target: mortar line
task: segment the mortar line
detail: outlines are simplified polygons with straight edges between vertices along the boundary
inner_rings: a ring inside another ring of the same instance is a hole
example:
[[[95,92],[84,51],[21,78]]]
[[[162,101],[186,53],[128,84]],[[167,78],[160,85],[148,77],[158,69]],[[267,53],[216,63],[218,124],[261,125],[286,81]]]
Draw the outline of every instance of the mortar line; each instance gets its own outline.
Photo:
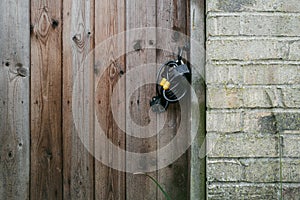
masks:
[[[247,16],[266,16],[270,17],[279,16],[291,16],[300,17],[300,12],[289,12],[271,11],[244,11],[236,12],[238,11],[227,13],[229,12],[225,12],[219,11],[221,12],[213,11],[209,11],[208,13],[207,11],[207,16],[210,17],[227,17],[234,16],[232,17]]]

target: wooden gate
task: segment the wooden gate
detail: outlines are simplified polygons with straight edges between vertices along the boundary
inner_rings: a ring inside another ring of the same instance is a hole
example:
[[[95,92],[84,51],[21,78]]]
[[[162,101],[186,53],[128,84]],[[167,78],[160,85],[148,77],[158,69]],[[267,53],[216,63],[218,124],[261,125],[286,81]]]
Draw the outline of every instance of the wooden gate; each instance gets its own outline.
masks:
[[[47,0],[2,0],[0,4],[1,30],[0,58],[2,63],[0,72],[0,199],[126,199],[130,200],[153,199],[164,199],[163,194],[148,177],[124,172],[108,167],[98,160],[92,155],[105,156],[101,154],[95,133],[99,131],[95,123],[99,123],[109,140],[125,152],[119,154],[115,159],[128,167],[131,154],[126,152],[151,152],[166,146],[178,132],[179,125],[183,127],[182,132],[190,133],[191,114],[189,97],[181,107],[177,104],[171,105],[167,112],[158,115],[150,112],[149,101],[155,94],[155,84],[148,84],[135,88],[138,79],[147,82],[155,81],[158,64],[174,58],[178,47],[190,42],[188,36],[192,35],[196,40],[204,41],[203,15],[204,11],[204,2],[179,0],[80,0],[51,1]],[[204,166],[198,157],[198,143],[195,143],[192,155],[189,150],[171,164],[148,174],[155,178],[170,195],[173,199],[189,199],[192,190],[192,198],[199,198],[204,196]],[[200,108],[204,107],[203,88],[198,81],[199,77],[194,76],[198,97],[201,102]],[[141,128],[141,133],[154,136],[142,139],[125,133],[136,132],[136,125],[140,127],[148,126],[147,130]],[[125,76],[130,71],[147,64],[148,70],[141,70],[137,78]],[[74,111],[77,107],[81,115],[81,126],[76,125]],[[113,110],[117,111],[125,128],[121,128],[116,121]],[[150,27],[157,27],[176,31],[166,37],[166,32]],[[74,97],[74,84],[78,84],[80,95]],[[187,55],[188,59],[198,62],[195,55]],[[154,163],[161,156],[158,152],[153,158]],[[118,41],[108,39],[118,34]],[[119,103],[111,104],[113,96]],[[203,135],[204,119],[200,124]],[[141,170],[145,161],[141,160]],[[82,137],[81,132],[89,133]],[[202,136],[198,142],[202,142]]]

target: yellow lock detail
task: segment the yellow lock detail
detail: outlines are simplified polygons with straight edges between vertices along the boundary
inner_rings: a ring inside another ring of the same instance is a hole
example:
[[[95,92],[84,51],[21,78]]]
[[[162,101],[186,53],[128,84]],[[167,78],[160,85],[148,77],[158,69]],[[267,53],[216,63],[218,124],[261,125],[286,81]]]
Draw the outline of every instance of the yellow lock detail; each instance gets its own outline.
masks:
[[[167,81],[167,79],[163,78],[160,83],[160,86],[164,86],[164,85]]]
[[[170,82],[166,81],[166,82],[163,86],[164,91],[165,90],[169,89],[170,85]]]

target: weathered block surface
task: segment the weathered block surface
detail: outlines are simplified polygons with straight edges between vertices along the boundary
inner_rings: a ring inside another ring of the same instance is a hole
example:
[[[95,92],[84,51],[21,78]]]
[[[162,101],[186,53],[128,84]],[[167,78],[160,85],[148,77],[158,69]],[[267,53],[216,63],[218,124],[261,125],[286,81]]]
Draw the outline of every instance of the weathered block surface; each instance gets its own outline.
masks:
[[[275,111],[269,110],[261,110],[241,111],[220,111],[222,110],[214,111],[207,111],[207,131],[212,132],[228,133],[243,132],[255,134],[259,133],[264,134],[274,134],[274,135],[279,133],[285,135],[291,133],[299,135],[300,131],[300,110],[296,110],[292,112],[282,112],[279,110]]]
[[[207,147],[208,151],[207,153],[209,157],[239,158],[240,157],[275,157],[279,156],[278,149],[278,137],[271,135],[262,135],[247,133],[226,134],[216,133],[207,133]]]
[[[228,181],[233,182],[242,182],[263,183],[267,183],[280,182],[281,179],[284,182],[292,183],[296,183],[300,182],[300,161],[295,159],[287,158],[283,158],[281,161],[282,165],[279,158],[262,158],[240,159],[242,158],[234,159],[225,159],[221,158],[208,161],[207,166],[207,177],[208,181],[217,182],[224,182]],[[282,170],[282,177],[280,180],[280,170]]]
[[[286,135],[289,133],[299,132],[300,128],[300,113],[298,112],[278,112],[266,111],[262,111],[260,112],[256,112],[246,113],[244,117],[244,123],[243,121],[244,126],[243,130],[246,132],[259,133],[268,133],[275,134]]]
[[[240,35],[247,36],[292,36],[296,37],[299,36],[300,26],[299,19],[300,21],[300,15],[284,14],[277,15],[269,14],[253,14],[239,14],[235,15],[217,14],[218,15],[212,14],[207,17],[208,28],[207,32],[208,36],[228,35],[232,35],[236,36]]]
[[[235,199],[233,200],[242,199],[253,200],[264,199],[262,200],[278,199],[279,195],[279,185],[275,184],[267,184],[269,185],[262,184],[256,185],[258,184],[219,184],[215,185],[208,185],[208,196],[207,194],[208,199],[215,200],[230,200]]]
[[[283,192],[282,190],[283,198],[285,200],[298,200],[300,196],[300,184],[284,184],[283,187]]]
[[[214,182],[218,181],[222,182],[231,181],[240,181],[243,179],[244,175],[243,176],[244,168],[242,164],[241,164],[239,160],[233,159],[218,159],[216,160],[211,160],[207,162],[207,177],[208,181],[214,181]]]
[[[240,60],[247,61],[251,60],[268,59],[272,60],[283,59],[287,59],[289,51],[288,45],[289,45],[288,41],[284,41],[271,39],[262,39],[244,38],[240,39],[240,38],[233,39],[220,39],[208,40],[207,45],[207,50],[208,60]],[[298,60],[300,57],[299,55],[298,59],[295,55],[297,55],[297,51],[294,55],[291,55],[291,58]],[[297,48],[295,47],[294,52]]]
[[[299,0],[207,0],[207,49],[206,60],[207,107],[207,199],[299,199],[300,185],[300,50],[300,7]]]
[[[242,123],[241,125],[242,119],[242,113],[240,112],[208,112],[207,115],[207,122],[206,127],[207,131],[220,132],[237,132],[242,131]]]
[[[268,86],[268,87],[257,86],[245,87],[235,86],[211,87],[209,86],[207,90],[207,97],[208,101],[207,106],[210,108],[296,108],[300,107],[300,88],[294,87],[280,87],[276,86],[272,87]]]
[[[206,72],[206,81],[208,85],[226,85],[230,84],[241,85],[287,85],[300,84],[300,65],[278,64],[242,64],[238,65],[214,64],[208,64]]]
[[[300,5],[298,0],[209,0],[207,3],[207,11],[216,11],[229,12],[250,11],[269,11],[274,12],[272,11],[285,12],[300,12]]]
[[[283,137],[283,146],[284,144],[283,151],[283,156],[288,157],[293,157],[297,160],[299,161],[300,159],[300,134],[296,134],[298,135],[287,135]]]
[[[242,61],[257,60],[283,60],[300,61],[300,42],[293,40],[288,40],[268,38],[235,38],[237,39],[227,38],[221,39],[209,39],[207,43],[207,52],[208,60],[238,60]]]

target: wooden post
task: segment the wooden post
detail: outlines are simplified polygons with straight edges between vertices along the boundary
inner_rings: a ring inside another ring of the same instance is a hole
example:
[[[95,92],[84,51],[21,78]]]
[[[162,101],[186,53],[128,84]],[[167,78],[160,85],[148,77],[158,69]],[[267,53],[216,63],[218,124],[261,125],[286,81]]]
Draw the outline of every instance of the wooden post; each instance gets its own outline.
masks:
[[[192,124],[194,120],[199,120],[199,125],[198,130],[197,137],[191,147],[190,160],[190,199],[205,199],[206,193],[206,153],[205,134],[206,136],[205,127],[205,112],[206,108],[205,101],[205,47],[205,0],[191,0],[190,13],[190,22],[191,48],[190,60],[193,65],[194,70],[192,76],[192,85],[195,91],[198,98],[198,102],[191,101],[191,106],[198,106],[200,114],[199,118],[192,118]],[[199,105],[195,105],[196,102]],[[193,109],[192,110],[192,116],[193,114]]]
[[[157,147],[157,141],[156,137],[144,138],[146,139],[129,136],[131,134],[140,131],[140,135],[150,135],[152,130],[156,134],[156,120],[149,125],[150,121],[148,113],[150,108],[149,103],[150,99],[155,95],[155,88],[154,84],[148,85],[142,85],[136,90],[132,89],[140,82],[146,83],[155,80],[156,74],[156,67],[152,65],[142,66],[144,64],[155,63],[156,59],[156,49],[149,50],[144,47],[151,45],[150,39],[151,40],[155,41],[155,31],[153,36],[142,29],[144,28],[156,26],[156,0],[143,1],[129,0],[126,3],[126,27],[127,31],[126,38],[126,48],[127,52],[126,60],[127,72],[139,68],[138,73],[134,76],[126,76],[126,97],[130,105],[126,105],[127,110],[126,111],[126,131],[127,135],[126,140],[126,150],[130,152],[145,153],[151,151],[155,151]],[[157,199],[157,188],[149,178],[144,176],[127,173],[126,182],[126,193],[127,199]],[[126,157],[126,164],[128,168],[136,168],[138,173],[148,167],[147,164],[149,162],[156,163],[156,155],[151,160],[140,160],[138,166],[133,166],[133,162],[129,162],[134,158],[127,154]],[[157,179],[157,172],[150,173],[148,174]],[[137,28],[143,28],[138,31],[129,31],[133,29]],[[143,129],[145,126],[148,128]],[[142,128],[136,128],[137,126]]]
[[[118,52],[125,51],[125,38],[119,37],[120,41],[113,40],[107,44],[105,41],[124,31],[125,31],[125,2],[122,0],[97,0],[95,3],[95,70],[95,99],[96,105],[95,109],[96,115],[95,123],[99,123],[100,127],[104,130],[108,139],[116,146],[122,149],[125,149],[125,134],[117,125],[113,116],[111,104],[112,99],[112,95],[117,83],[121,86],[118,93],[115,97],[120,101],[125,101],[125,80],[121,79],[126,70],[125,65],[125,55],[118,56]],[[96,160],[95,163],[95,185],[96,199],[112,199],[121,200],[126,199],[125,172],[115,170],[104,165],[100,161]],[[118,161],[116,162],[124,162],[125,155],[121,155],[116,152],[113,152],[108,146],[108,142],[106,139],[105,144],[105,155],[103,155],[102,159],[113,159]],[[104,152],[99,152],[97,134],[99,134],[99,130],[95,129],[95,155],[100,154]],[[116,104],[114,108],[118,113],[125,113],[125,108],[124,104]],[[108,45],[104,46],[103,47],[103,42]],[[100,58],[105,58],[105,60],[101,60]],[[107,66],[103,64],[107,62]]]
[[[0,3],[0,24],[1,28],[0,35],[1,40],[0,51],[0,58],[1,62],[0,71],[0,199],[29,199],[29,160],[30,156],[29,103],[29,97],[30,93],[29,89],[30,65],[30,51],[29,10],[29,0],[15,0],[17,1],[2,0]]]
[[[31,199],[62,199],[62,193],[63,189],[62,178],[62,115],[61,110],[62,92],[61,88],[62,84],[62,60],[61,56],[62,48],[61,38],[62,22],[61,12],[62,8],[61,1],[49,1],[31,0],[31,22],[32,26],[31,43],[31,145]]]
[[[171,59],[177,59],[178,47],[181,47],[188,42],[188,27],[187,22],[188,16],[187,9],[188,5],[187,1],[176,0],[172,1],[164,0],[157,0],[157,26],[170,30],[168,35],[166,32],[159,31],[157,37],[157,44],[164,44],[165,50],[158,50],[157,59],[158,64],[162,64]],[[171,104],[167,112],[163,114],[158,114],[158,127],[164,127],[158,134],[158,149],[162,148],[170,142],[176,134],[180,134],[177,127],[182,126],[185,133],[182,133],[188,137],[188,132],[190,124],[189,119],[189,98],[186,96],[186,101],[180,105],[178,104]],[[187,152],[186,152],[172,164],[158,171],[158,182],[163,185],[163,186],[173,199],[188,199],[188,166],[189,161]],[[164,199],[163,193],[158,192],[158,199]],[[167,49],[172,50],[171,52],[165,51]],[[174,152],[169,152],[171,156]],[[166,118],[166,121],[163,119]]]
[[[64,199],[94,199],[94,161],[93,156],[89,153],[87,148],[93,149],[93,117],[94,113],[93,88],[93,54],[89,55],[90,51],[92,51],[94,46],[94,0],[65,0],[63,3],[63,17],[64,21],[63,36],[63,97],[62,101],[63,111],[63,151],[64,155],[63,166],[63,171]],[[82,123],[75,126],[73,119],[72,105],[76,104],[73,109],[81,109],[80,115]],[[76,77],[83,89],[81,94],[75,96],[75,99],[72,98],[74,92],[73,87]],[[85,140],[86,148],[81,139]]]

